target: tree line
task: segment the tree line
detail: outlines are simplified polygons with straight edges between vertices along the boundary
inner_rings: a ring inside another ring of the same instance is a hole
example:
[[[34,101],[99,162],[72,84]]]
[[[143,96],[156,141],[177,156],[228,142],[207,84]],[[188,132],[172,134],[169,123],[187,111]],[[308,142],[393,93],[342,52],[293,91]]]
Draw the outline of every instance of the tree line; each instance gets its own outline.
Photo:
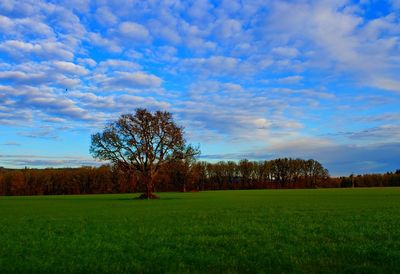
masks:
[[[198,162],[194,163],[191,167],[171,168],[169,171],[176,184],[184,191],[188,188],[196,190],[243,189],[270,188],[296,188],[315,187],[325,184],[329,178],[329,172],[318,162],[312,159],[308,160],[285,158],[274,159],[276,160],[264,161],[251,161],[244,159],[237,163],[233,161],[221,161],[216,163]],[[182,176],[182,169],[186,175],[190,173],[193,178]]]
[[[327,170],[323,168],[321,164],[314,160],[307,160],[283,158],[269,161],[250,161],[245,159],[238,162],[231,161],[214,163],[204,162],[190,162],[182,160],[170,161],[163,167],[154,179],[155,191],[159,192],[168,191],[191,191],[237,189],[276,188],[296,188],[329,186],[329,175]],[[0,195],[44,195],[114,193],[138,192],[145,191],[145,186],[140,183],[141,173],[127,173],[114,165],[104,165],[99,167],[66,168],[56,169],[52,168],[46,169],[0,169]]]
[[[383,187],[400,186],[400,169],[398,169],[394,172],[389,172],[382,174],[372,174],[356,175],[352,174],[349,176],[340,178],[340,186],[343,187]]]
[[[155,191],[159,192],[168,191],[193,191],[216,190],[249,189],[302,188],[322,188],[379,187],[400,186],[400,170],[381,174],[352,175],[344,177],[329,177],[327,170],[323,168],[321,164],[314,160],[309,160],[283,158],[267,161],[256,161],[242,160],[238,162],[230,161],[224,161],[213,163],[201,161],[188,164],[182,161],[172,162],[165,166],[155,179],[156,187]],[[99,167],[31,169],[8,169],[0,168],[0,195],[49,195],[82,194],[131,193],[144,191],[144,186],[140,182],[140,174],[135,174],[131,176],[112,165],[104,165]]]

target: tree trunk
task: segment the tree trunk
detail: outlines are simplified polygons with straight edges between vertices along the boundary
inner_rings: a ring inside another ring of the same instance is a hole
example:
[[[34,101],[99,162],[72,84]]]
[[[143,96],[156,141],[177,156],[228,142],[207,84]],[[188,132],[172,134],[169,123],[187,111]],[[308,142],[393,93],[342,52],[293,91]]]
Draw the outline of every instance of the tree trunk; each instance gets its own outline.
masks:
[[[153,182],[153,174],[150,173],[152,172],[147,172],[142,174],[142,182],[144,183],[145,187],[145,193],[144,193],[138,197],[141,199],[157,199],[160,197],[154,194],[153,193],[154,189]]]
[[[151,196],[153,191],[152,186],[152,182],[153,180],[151,172],[147,172],[144,176],[145,176],[145,180],[146,188],[146,193],[147,199],[150,199]]]

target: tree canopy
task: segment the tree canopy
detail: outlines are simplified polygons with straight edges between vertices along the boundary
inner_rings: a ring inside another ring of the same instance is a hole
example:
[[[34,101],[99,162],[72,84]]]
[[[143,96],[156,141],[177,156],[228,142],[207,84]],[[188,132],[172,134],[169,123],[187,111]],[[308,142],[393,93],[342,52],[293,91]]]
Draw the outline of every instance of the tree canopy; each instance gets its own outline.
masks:
[[[111,161],[120,168],[128,173],[139,172],[141,176],[141,181],[146,188],[146,192],[142,197],[151,198],[156,197],[152,193],[154,190],[154,177],[163,165],[172,161],[187,161],[199,154],[199,149],[187,144],[184,135],[183,127],[178,126],[174,121],[172,114],[166,111],[157,111],[153,113],[144,108],[136,109],[135,114],[124,114],[117,120],[108,124],[103,131],[92,135],[90,151],[93,156],[98,159]]]

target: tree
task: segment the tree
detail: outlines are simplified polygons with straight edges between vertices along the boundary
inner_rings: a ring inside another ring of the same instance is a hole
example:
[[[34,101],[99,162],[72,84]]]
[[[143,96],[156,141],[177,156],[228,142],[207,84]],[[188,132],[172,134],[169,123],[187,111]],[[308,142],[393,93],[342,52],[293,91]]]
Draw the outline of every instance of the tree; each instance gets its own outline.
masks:
[[[253,173],[253,163],[246,159],[242,159],[241,161],[240,159],[238,166],[238,170],[241,176],[242,182],[242,183],[247,184],[249,184],[251,181]]]
[[[94,158],[111,161],[118,167],[131,175],[136,172],[140,174],[140,180],[147,192],[140,197],[144,198],[158,198],[152,193],[154,190],[154,178],[160,170],[161,167],[172,161],[187,159],[195,156],[199,154],[199,149],[186,144],[183,134],[183,128],[176,125],[174,121],[171,113],[164,111],[157,111],[152,113],[146,109],[136,109],[135,114],[123,114],[117,121],[109,123],[102,132],[91,135],[91,146],[90,151]]]
[[[323,167],[319,162],[312,159],[310,159],[306,161],[305,162],[304,168],[306,176],[309,178],[310,182],[310,187],[316,187],[319,181],[323,181],[328,179],[326,178],[329,178],[329,173],[327,169],[323,168]]]

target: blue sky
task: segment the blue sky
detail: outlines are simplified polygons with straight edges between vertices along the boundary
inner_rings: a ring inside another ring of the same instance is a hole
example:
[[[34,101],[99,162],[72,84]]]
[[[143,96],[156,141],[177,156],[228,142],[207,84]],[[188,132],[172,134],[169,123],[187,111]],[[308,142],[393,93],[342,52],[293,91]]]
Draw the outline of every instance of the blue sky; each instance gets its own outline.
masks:
[[[244,158],[259,160],[287,157],[312,158],[321,162],[334,175],[390,171],[400,167],[400,0],[377,1],[327,1],[270,1],[266,0],[190,1],[169,0],[161,1],[38,1],[15,1],[1,0],[0,6],[0,166],[15,167],[79,166],[97,164],[89,154],[90,135],[101,130],[106,122],[116,119],[121,113],[133,112],[135,108],[164,109],[172,112],[179,124],[184,125],[188,141],[200,145],[203,160],[237,160]]]

